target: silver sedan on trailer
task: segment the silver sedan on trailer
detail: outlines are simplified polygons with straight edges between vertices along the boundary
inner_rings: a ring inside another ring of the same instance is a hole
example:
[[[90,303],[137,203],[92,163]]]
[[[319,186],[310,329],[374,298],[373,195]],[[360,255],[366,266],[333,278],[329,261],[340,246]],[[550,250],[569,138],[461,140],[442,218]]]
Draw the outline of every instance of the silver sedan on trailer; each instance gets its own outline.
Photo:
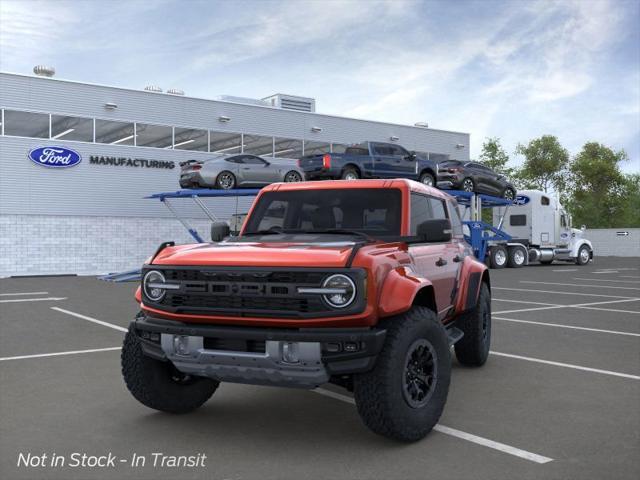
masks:
[[[180,175],[180,188],[208,188],[229,189],[247,187],[258,187],[278,182],[299,182],[305,178],[295,159],[273,158],[266,159],[252,154],[240,154],[238,155],[222,155],[206,161],[191,160],[180,163],[181,170]]]

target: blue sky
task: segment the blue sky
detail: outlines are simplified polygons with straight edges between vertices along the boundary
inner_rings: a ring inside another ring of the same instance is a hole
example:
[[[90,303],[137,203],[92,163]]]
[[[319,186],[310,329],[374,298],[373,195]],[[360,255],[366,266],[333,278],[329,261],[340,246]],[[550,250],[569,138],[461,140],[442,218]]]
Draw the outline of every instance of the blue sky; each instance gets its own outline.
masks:
[[[28,74],[35,64],[54,64],[59,78],[135,88],[151,84],[184,89],[188,95],[211,98],[222,94],[260,98],[278,92],[315,97],[318,112],[407,124],[425,120],[431,127],[472,133],[471,155],[476,157],[486,136],[499,136],[517,164],[523,159],[513,156],[516,144],[547,133],[558,136],[562,144],[574,155],[586,141],[594,140],[628,152],[630,158],[623,170],[640,172],[640,0],[511,1],[266,1],[68,1],[54,0],[45,2],[0,0],[0,70]]]

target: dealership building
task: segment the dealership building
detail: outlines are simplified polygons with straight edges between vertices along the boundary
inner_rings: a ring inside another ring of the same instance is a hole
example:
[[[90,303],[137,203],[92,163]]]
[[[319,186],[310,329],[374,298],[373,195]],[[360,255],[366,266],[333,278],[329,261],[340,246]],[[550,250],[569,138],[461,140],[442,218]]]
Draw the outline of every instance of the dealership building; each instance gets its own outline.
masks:
[[[190,97],[178,90],[162,91],[158,86],[137,90],[55,79],[51,69],[36,67],[34,75],[0,73],[1,134],[0,139],[0,276],[63,274],[99,274],[137,268],[162,241],[191,242],[186,230],[159,200],[144,199],[151,194],[177,190],[181,162],[192,159],[205,160],[219,154],[251,153],[267,157],[290,158],[292,163],[302,155],[327,152],[342,152],[347,145],[367,140],[398,143],[408,149],[426,153],[433,159],[469,159],[469,134],[433,129],[421,123],[411,126],[317,114],[314,99],[278,94],[260,100],[232,97],[208,99]],[[229,219],[232,214],[247,212],[252,197],[206,199],[206,206],[220,219]],[[204,234],[211,223],[189,198],[173,202],[178,212]],[[41,157],[59,150],[75,152],[66,168],[50,168],[32,159],[35,150]]]

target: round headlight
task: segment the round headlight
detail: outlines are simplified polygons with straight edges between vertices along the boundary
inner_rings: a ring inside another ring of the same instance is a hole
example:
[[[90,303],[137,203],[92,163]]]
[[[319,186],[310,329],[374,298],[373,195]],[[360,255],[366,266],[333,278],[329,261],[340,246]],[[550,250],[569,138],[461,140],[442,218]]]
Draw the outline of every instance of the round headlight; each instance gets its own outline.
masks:
[[[147,272],[144,277],[143,282],[143,287],[146,297],[155,302],[159,302],[164,298],[166,290],[152,285],[155,284],[161,284],[165,283],[165,277],[161,272],[154,270]]]
[[[356,296],[356,288],[354,283],[348,276],[340,274],[335,274],[328,277],[323,283],[322,288],[333,290],[333,292],[324,294],[323,297],[326,302],[331,306],[335,308],[344,308],[350,305],[354,300]]]

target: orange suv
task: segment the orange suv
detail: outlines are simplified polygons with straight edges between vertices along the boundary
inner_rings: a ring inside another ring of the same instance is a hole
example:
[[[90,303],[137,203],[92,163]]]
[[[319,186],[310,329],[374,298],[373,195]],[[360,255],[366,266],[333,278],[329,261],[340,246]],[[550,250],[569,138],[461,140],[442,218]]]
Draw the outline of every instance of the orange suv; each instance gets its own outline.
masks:
[[[142,269],[142,283],[135,295],[142,312],[131,322],[122,351],[122,370],[126,384],[135,398],[148,407],[176,414],[194,410],[208,400],[222,382],[314,388],[329,381],[352,391],[363,422],[376,433],[404,441],[415,441],[425,436],[437,422],[445,405],[450,380],[452,344],[460,363],[479,366],[485,363],[489,351],[491,328],[490,283],[487,267],[475,259],[465,241],[455,199],[438,190],[406,179],[288,183],[273,184],[260,191],[238,236],[230,238],[227,224],[212,225],[212,243],[188,245],[163,244]]]

